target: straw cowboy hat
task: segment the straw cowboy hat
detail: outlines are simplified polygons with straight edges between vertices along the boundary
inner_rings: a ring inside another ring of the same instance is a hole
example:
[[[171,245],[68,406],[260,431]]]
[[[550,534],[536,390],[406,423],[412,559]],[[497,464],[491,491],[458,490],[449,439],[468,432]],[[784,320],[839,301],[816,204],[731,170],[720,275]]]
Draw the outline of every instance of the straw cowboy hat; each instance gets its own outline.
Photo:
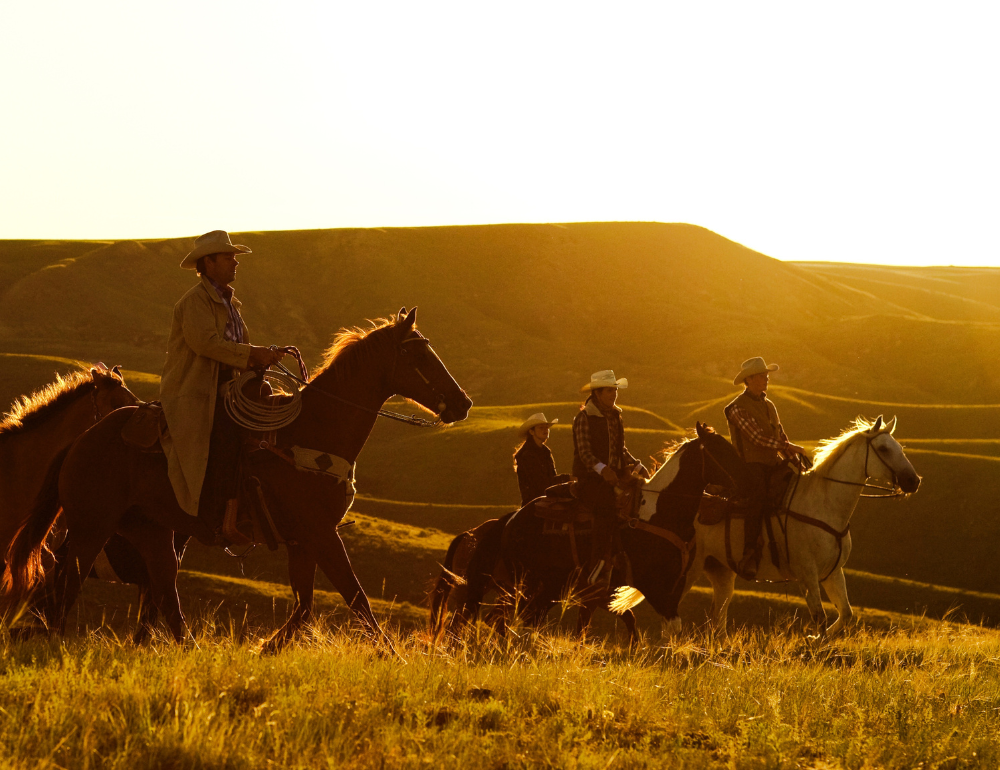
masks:
[[[252,253],[248,246],[232,244],[229,234],[225,231],[217,230],[206,233],[196,239],[194,249],[184,257],[180,267],[186,269],[195,269],[199,258],[218,253]]]
[[[559,422],[558,417],[550,421],[546,419],[544,413],[537,413],[532,415],[524,421],[518,430],[521,435],[525,434],[531,429],[539,425],[545,425],[550,426]]]
[[[766,364],[762,357],[754,357],[743,362],[741,372],[734,378],[733,385],[740,385],[748,377],[761,373],[777,371],[780,367],[776,364]]]
[[[612,388],[623,389],[627,388],[628,382],[626,378],[616,379],[613,370],[604,370],[592,374],[590,382],[581,388],[581,392],[587,392],[599,388],[604,388],[608,387]]]

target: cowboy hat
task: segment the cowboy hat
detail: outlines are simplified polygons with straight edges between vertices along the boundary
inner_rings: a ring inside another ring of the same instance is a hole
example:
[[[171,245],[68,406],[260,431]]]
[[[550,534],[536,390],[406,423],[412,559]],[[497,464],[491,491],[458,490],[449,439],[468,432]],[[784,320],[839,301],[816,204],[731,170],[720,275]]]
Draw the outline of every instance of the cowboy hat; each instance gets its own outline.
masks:
[[[748,377],[758,374],[776,371],[780,368],[777,364],[766,364],[762,357],[754,357],[743,362],[741,372],[734,378],[733,385],[740,385]]]
[[[179,267],[185,269],[195,269],[199,258],[218,253],[252,253],[248,246],[232,244],[229,234],[225,231],[217,230],[206,233],[195,240],[194,249],[186,255]]]
[[[544,413],[537,413],[532,415],[524,421],[518,430],[520,434],[525,434],[531,429],[537,426],[542,425],[550,426],[559,422],[558,417],[550,421],[546,419]]]
[[[603,370],[592,374],[590,382],[581,388],[581,392],[591,391],[598,388],[609,388],[623,389],[627,388],[628,382],[626,378],[616,379],[613,370]]]

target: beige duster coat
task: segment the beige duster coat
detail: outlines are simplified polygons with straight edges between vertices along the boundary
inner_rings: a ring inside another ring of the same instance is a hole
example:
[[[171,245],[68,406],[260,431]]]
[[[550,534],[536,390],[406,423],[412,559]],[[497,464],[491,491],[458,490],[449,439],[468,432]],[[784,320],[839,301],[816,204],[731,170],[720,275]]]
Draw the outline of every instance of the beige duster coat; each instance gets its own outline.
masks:
[[[251,346],[226,340],[224,334],[228,316],[227,307],[207,278],[202,277],[200,282],[184,295],[174,307],[166,361],[161,377],[160,395],[169,431],[163,443],[168,463],[168,473],[179,504],[188,514],[196,516],[208,459],[210,438],[218,390],[216,386],[220,363],[239,369],[246,368]],[[233,296],[231,302],[238,310],[242,304]],[[244,324],[244,340],[249,338]]]

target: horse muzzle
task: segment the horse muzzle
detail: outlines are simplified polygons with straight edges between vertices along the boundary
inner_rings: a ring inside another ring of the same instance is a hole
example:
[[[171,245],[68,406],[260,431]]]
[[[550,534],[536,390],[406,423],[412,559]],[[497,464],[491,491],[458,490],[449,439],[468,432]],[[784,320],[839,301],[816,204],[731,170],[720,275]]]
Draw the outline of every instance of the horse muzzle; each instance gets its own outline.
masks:
[[[448,424],[461,421],[467,418],[473,403],[464,391],[461,391],[451,396],[444,398],[439,405],[441,407],[439,415],[442,422]]]
[[[897,484],[902,491],[907,494],[911,494],[917,491],[921,482],[921,478],[914,472],[906,472],[897,476]]]

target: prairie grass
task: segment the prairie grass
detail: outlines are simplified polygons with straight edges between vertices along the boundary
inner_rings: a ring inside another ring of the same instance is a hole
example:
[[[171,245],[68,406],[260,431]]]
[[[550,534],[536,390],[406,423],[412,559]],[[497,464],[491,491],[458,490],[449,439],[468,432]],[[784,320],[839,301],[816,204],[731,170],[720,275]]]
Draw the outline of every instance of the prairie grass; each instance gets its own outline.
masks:
[[[258,641],[210,618],[196,622],[190,642],[178,647],[159,637],[148,647],[135,647],[107,633],[61,641],[3,641],[0,663],[0,767],[8,768],[517,767],[601,768],[612,767],[995,767],[1000,761],[1000,634],[974,626],[946,623],[879,630],[861,629],[831,643],[814,643],[786,628],[776,632],[745,630],[724,641],[697,634],[672,641],[647,639],[635,650],[600,641],[581,642],[556,632],[515,629],[503,638],[484,625],[473,626],[462,640],[435,641],[420,633],[396,634],[395,644],[405,662],[384,657],[351,626],[316,626],[296,645],[274,658],[257,655]]]

